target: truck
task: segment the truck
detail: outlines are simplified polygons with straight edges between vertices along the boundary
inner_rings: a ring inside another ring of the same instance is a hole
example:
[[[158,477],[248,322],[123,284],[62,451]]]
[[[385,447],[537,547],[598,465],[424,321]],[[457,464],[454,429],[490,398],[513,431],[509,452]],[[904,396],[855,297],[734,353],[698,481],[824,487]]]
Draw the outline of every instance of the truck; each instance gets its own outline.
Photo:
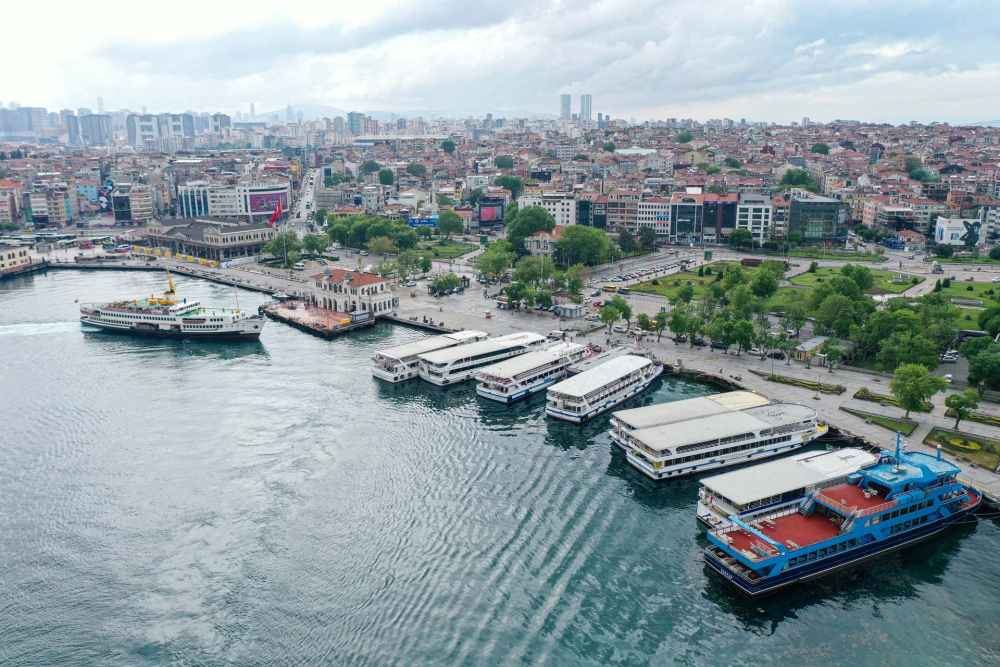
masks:
[[[938,261],[934,261],[932,264],[932,274],[942,274],[944,273],[943,269]]]

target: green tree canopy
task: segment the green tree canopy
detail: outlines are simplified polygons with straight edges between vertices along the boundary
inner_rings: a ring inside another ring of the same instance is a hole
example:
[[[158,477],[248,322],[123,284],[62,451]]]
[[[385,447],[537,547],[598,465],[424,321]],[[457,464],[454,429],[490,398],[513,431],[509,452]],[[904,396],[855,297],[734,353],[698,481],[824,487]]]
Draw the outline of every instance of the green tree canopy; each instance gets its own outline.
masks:
[[[476,188],[471,190],[468,196],[469,204],[474,207],[483,195],[482,189]]]
[[[523,183],[521,179],[517,177],[504,174],[495,180],[495,184],[501,187],[505,188],[511,192],[514,199],[520,196],[520,195],[523,190]]]
[[[652,251],[656,246],[657,239],[655,230],[650,226],[643,226],[639,231],[639,242],[643,250],[648,251]]]
[[[582,225],[572,225],[563,229],[556,243],[558,256],[563,265],[582,263],[588,266],[592,266],[609,261],[613,251],[613,243],[603,230]]]
[[[494,160],[495,166],[500,169],[509,169],[513,168],[514,164],[514,160],[512,156],[506,155],[498,155]]]
[[[614,153],[617,147],[615,143],[611,141],[606,141],[602,146],[602,150],[606,152]]]
[[[427,169],[425,165],[417,163],[411,163],[407,166],[406,170],[409,175],[417,177],[421,177],[425,175],[427,171]]]
[[[729,234],[729,242],[732,247],[737,249],[746,244],[752,249],[753,235],[748,229],[738,228]]]
[[[302,247],[310,256],[314,257],[318,254],[323,253],[329,244],[329,238],[324,235],[306,234],[302,240]]]
[[[953,411],[956,418],[954,429],[958,428],[961,420],[966,419],[979,406],[980,398],[979,394],[974,390],[965,390],[965,391],[947,396],[945,400],[945,406]]]
[[[507,226],[508,239],[525,239],[539,231],[551,232],[555,227],[555,219],[549,212],[537,205],[518,210],[515,219]]]
[[[693,135],[687,131],[682,131],[676,135],[675,140],[678,143],[688,143],[693,140]]]
[[[788,169],[783,175],[778,184],[778,190],[782,189],[799,188],[809,190],[813,192],[818,192],[818,186],[812,179],[806,169]]]
[[[613,325],[621,318],[621,315],[617,308],[612,305],[605,305],[598,310],[599,320],[608,327],[608,333],[610,333]]]
[[[626,299],[620,296],[616,296],[611,299],[610,304],[620,313],[620,318],[626,320],[626,326],[629,326],[633,311],[630,305]]]
[[[380,184],[388,186],[394,184],[395,174],[391,169],[385,168],[378,171],[378,179]]]
[[[741,164],[739,160],[735,158],[731,157],[726,157],[724,160],[724,165],[732,169],[739,168]]]
[[[441,144],[441,149],[450,154],[454,153],[456,146],[455,142],[449,139],[445,139]]]
[[[515,268],[514,279],[525,283],[531,285],[539,282],[543,276],[547,279],[552,277],[555,272],[554,266],[551,258],[540,256],[526,256],[521,258],[517,263]]]
[[[360,173],[365,174],[375,173],[379,170],[379,166],[377,162],[373,160],[365,160],[361,165],[359,169]]]
[[[917,364],[903,364],[896,369],[893,379],[889,382],[889,387],[892,394],[906,411],[905,418],[909,418],[910,411],[915,410],[922,411],[926,402],[935,394],[945,389],[947,384],[944,378],[929,375],[927,367]]]
[[[374,253],[385,255],[397,252],[398,249],[395,243],[389,238],[385,236],[379,236],[369,242],[369,249]]]
[[[460,234],[464,232],[464,221],[455,211],[443,211],[439,216],[437,224],[438,232],[444,235],[449,236],[453,234]]]
[[[825,143],[814,143],[810,149],[811,153],[824,154],[824,155],[829,154],[830,147]]]

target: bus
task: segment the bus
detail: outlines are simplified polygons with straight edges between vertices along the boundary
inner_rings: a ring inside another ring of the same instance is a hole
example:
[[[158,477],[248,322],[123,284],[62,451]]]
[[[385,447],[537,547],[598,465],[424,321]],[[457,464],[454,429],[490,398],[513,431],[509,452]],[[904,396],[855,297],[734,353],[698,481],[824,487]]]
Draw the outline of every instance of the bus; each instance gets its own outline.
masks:
[[[630,288],[626,287],[618,287],[617,289],[617,293],[620,294],[630,294],[631,290]]]
[[[606,285],[604,286],[603,287],[603,291],[608,292],[616,292],[618,288],[612,285]]]

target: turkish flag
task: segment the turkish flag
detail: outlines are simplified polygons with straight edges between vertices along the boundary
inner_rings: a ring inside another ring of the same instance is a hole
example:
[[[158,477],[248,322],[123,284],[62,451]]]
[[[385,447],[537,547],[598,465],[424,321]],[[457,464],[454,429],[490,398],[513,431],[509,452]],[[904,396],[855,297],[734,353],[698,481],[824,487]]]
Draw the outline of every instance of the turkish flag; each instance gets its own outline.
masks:
[[[279,199],[277,208],[272,214],[270,218],[269,226],[273,227],[275,223],[278,218],[282,213],[281,200]]]

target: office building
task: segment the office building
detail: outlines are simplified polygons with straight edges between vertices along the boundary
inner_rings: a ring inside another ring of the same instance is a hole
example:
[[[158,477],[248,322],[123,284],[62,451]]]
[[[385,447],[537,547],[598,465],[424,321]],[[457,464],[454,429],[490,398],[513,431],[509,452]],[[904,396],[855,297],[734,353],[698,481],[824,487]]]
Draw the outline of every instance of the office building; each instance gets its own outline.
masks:
[[[580,120],[586,122],[592,120],[592,94],[585,94],[580,96]]]
[[[518,200],[518,204],[521,209],[533,206],[541,207],[553,216],[556,225],[562,227],[576,224],[577,218],[577,202],[573,195],[565,193],[550,193],[541,195],[524,195]]]
[[[110,116],[101,114],[89,114],[78,117],[80,135],[83,143],[87,145],[103,145],[108,143],[111,139],[111,121]]]
[[[789,233],[799,232],[804,243],[843,240],[847,235],[846,224],[850,208],[840,200],[816,195],[803,190],[791,190],[790,195],[788,229]]]
[[[560,119],[570,119],[571,115],[571,94],[562,94],[560,97]]]

